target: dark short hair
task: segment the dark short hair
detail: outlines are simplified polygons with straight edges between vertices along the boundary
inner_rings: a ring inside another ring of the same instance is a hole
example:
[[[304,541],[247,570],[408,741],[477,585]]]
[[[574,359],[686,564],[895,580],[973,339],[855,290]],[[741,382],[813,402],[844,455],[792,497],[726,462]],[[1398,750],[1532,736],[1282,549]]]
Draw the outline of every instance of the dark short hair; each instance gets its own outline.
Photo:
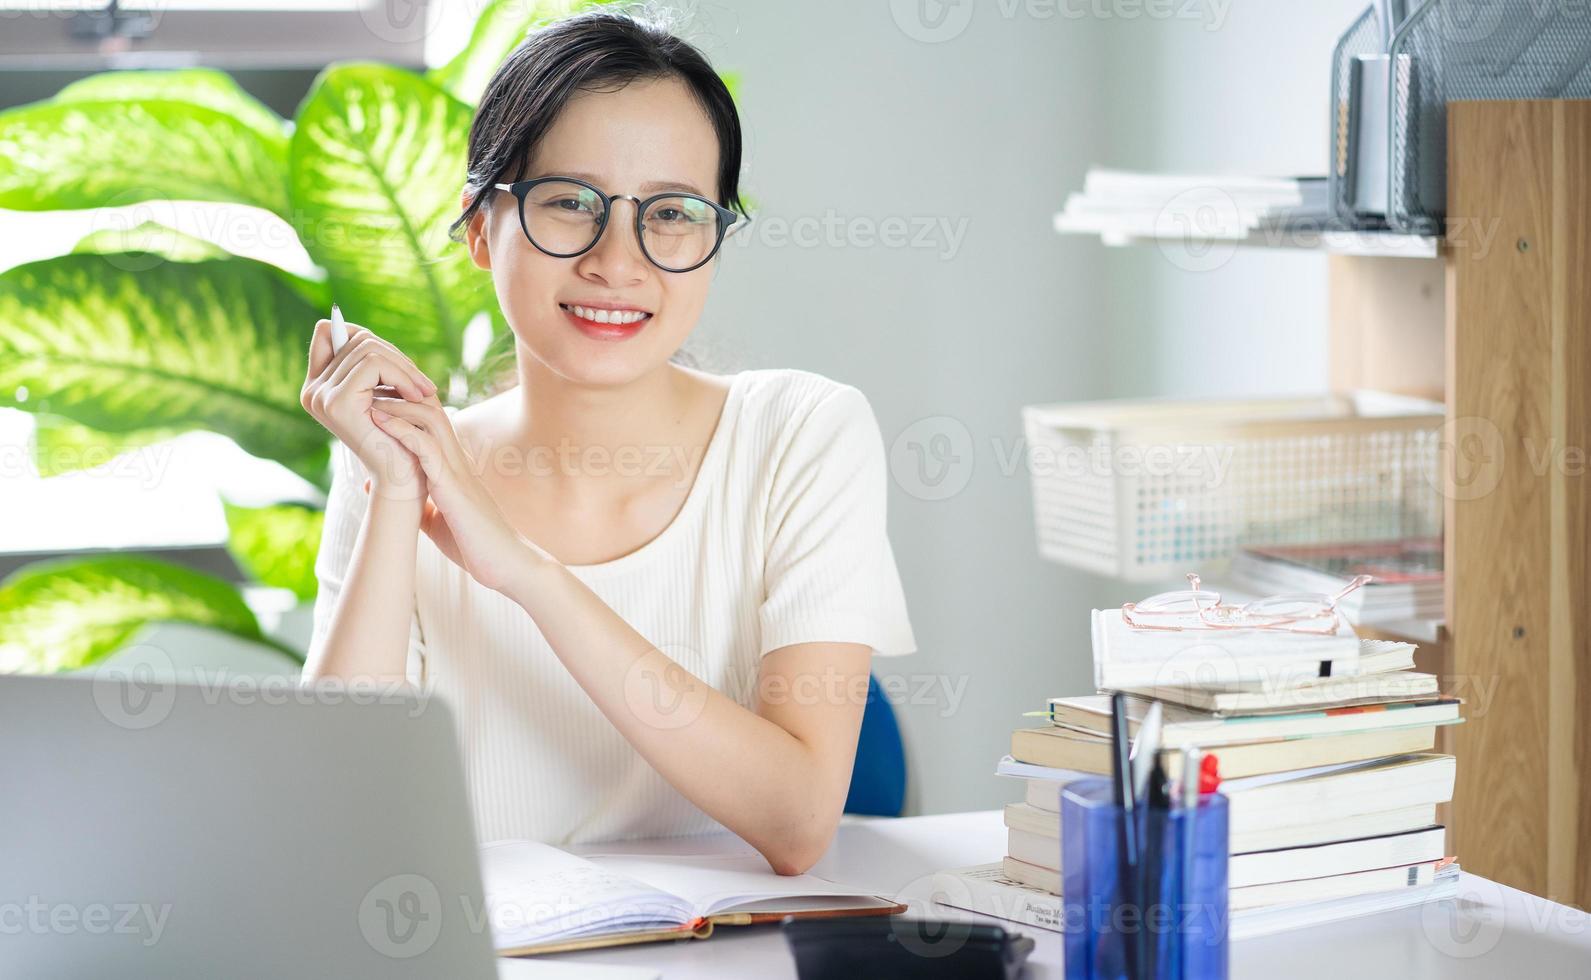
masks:
[[[489,197],[483,191],[495,183],[516,180],[537,146],[574,94],[589,91],[613,91],[637,80],[677,78],[686,83],[710,120],[720,145],[717,196],[722,206],[747,214],[739,195],[742,137],[738,113],[726,85],[698,49],[649,19],[620,9],[595,7],[532,32],[503,62],[487,85],[472,122],[468,141],[466,187],[472,201],[449,227],[449,238],[462,242],[463,229]]]

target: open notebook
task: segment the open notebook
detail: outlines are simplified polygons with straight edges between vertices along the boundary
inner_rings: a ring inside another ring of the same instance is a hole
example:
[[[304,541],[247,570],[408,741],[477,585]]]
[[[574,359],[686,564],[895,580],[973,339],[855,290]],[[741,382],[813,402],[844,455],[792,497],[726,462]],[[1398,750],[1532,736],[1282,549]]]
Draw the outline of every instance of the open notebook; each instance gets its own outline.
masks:
[[[667,939],[708,938],[716,926],[777,922],[785,916],[824,917],[896,914],[907,906],[809,875],[777,876],[759,855],[640,855],[618,854],[576,856],[537,841],[511,840],[486,844],[480,850],[488,920],[499,955],[525,955]]]

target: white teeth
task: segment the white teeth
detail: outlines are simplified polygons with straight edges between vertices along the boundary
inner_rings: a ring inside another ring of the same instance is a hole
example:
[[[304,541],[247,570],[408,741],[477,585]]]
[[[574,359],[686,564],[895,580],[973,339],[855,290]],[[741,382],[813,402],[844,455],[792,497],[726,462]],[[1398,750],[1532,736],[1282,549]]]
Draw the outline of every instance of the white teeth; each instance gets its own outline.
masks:
[[[565,308],[570,310],[583,319],[605,324],[632,324],[646,318],[649,314],[639,311],[613,311],[596,309],[566,304]]]

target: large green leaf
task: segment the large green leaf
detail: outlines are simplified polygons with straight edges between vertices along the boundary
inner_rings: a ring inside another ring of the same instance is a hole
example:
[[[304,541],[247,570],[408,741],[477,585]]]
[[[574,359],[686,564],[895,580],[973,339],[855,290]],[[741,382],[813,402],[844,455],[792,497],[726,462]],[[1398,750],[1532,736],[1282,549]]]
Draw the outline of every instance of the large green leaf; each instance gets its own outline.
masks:
[[[493,74],[507,56],[533,29],[589,7],[602,5],[608,0],[493,0],[480,12],[467,45],[449,61],[427,73],[431,80],[455,97],[470,104],[476,104]]]
[[[50,101],[57,103],[72,101],[136,101],[152,99],[183,102],[206,107],[225,113],[256,131],[264,139],[274,142],[283,140],[288,132],[287,122],[240,87],[232,77],[218,70],[206,68],[189,68],[174,70],[133,70],[100,72],[65,86]]]
[[[186,262],[223,258],[230,254],[224,249],[210,242],[187,234],[155,221],[145,221],[133,227],[105,227],[86,235],[75,244],[72,251],[78,253],[109,254],[139,252],[153,253],[149,264],[158,264],[161,258]]]
[[[192,236],[155,221],[146,221],[130,228],[108,227],[90,233],[76,243],[72,252],[118,255],[117,264],[132,271],[158,264],[164,260],[191,262],[230,257],[234,254],[207,240]],[[317,310],[328,310],[331,303],[327,283],[308,279],[267,263],[264,267]],[[151,253],[143,256],[118,253]]]
[[[229,532],[228,549],[240,566],[253,577],[264,584],[292,590],[301,600],[312,600],[319,589],[315,569],[325,511],[295,504],[284,504],[255,508],[239,506],[223,501]]]
[[[322,73],[301,106],[291,147],[292,205],[305,226],[304,244],[312,257],[328,271],[333,295],[347,317],[393,342],[434,379],[444,378],[457,359],[462,331],[473,314],[493,302],[490,275],[471,264],[463,247],[447,238],[447,226],[459,211],[471,109],[420,76],[380,64],[353,63],[334,66]]]
[[[291,657],[293,650],[264,636],[254,616],[234,586],[212,576],[143,557],[103,556],[52,560],[30,564],[0,583],[0,672],[50,673],[90,666],[126,645],[144,625],[154,622],[183,622],[206,626],[272,647]]]
[[[232,104],[218,109],[217,86],[209,76],[194,80],[186,93],[177,79],[169,78],[146,98],[115,98],[118,86],[103,76],[89,79],[65,99],[52,99],[0,112],[0,209],[41,210],[117,207],[152,199],[242,202],[287,215],[286,171],[287,137],[284,129],[264,130],[257,116]]]
[[[122,255],[72,254],[16,267],[0,275],[0,405],[58,414],[107,433],[152,428],[205,428],[227,435],[252,454],[276,460],[317,482],[322,482],[328,447],[326,431],[299,405],[299,394],[307,368],[308,337],[319,314],[263,264],[238,258],[183,263],[166,261],[132,272],[125,266],[135,259]]]

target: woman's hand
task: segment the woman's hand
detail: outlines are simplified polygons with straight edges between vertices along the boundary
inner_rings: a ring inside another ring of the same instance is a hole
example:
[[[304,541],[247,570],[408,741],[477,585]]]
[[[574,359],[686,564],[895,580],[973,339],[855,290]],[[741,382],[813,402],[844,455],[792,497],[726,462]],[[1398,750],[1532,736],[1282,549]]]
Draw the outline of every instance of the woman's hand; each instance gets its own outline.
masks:
[[[506,519],[494,496],[477,473],[473,458],[458,438],[451,419],[439,404],[410,402],[399,399],[377,398],[371,415],[376,425],[411,454],[421,468],[430,495],[421,517],[421,528],[441,551],[486,587],[501,591],[528,557],[554,561],[553,557],[517,532]]]
[[[382,401],[432,405],[440,412],[440,401],[436,398],[437,386],[402,352],[367,329],[349,323],[348,341],[333,354],[329,319],[317,322],[310,347],[308,371],[301,393],[301,405],[357,456],[371,475],[376,493],[395,499],[424,500],[427,492],[424,475],[415,457],[395,439],[374,424],[370,412],[379,395],[398,395]]]

